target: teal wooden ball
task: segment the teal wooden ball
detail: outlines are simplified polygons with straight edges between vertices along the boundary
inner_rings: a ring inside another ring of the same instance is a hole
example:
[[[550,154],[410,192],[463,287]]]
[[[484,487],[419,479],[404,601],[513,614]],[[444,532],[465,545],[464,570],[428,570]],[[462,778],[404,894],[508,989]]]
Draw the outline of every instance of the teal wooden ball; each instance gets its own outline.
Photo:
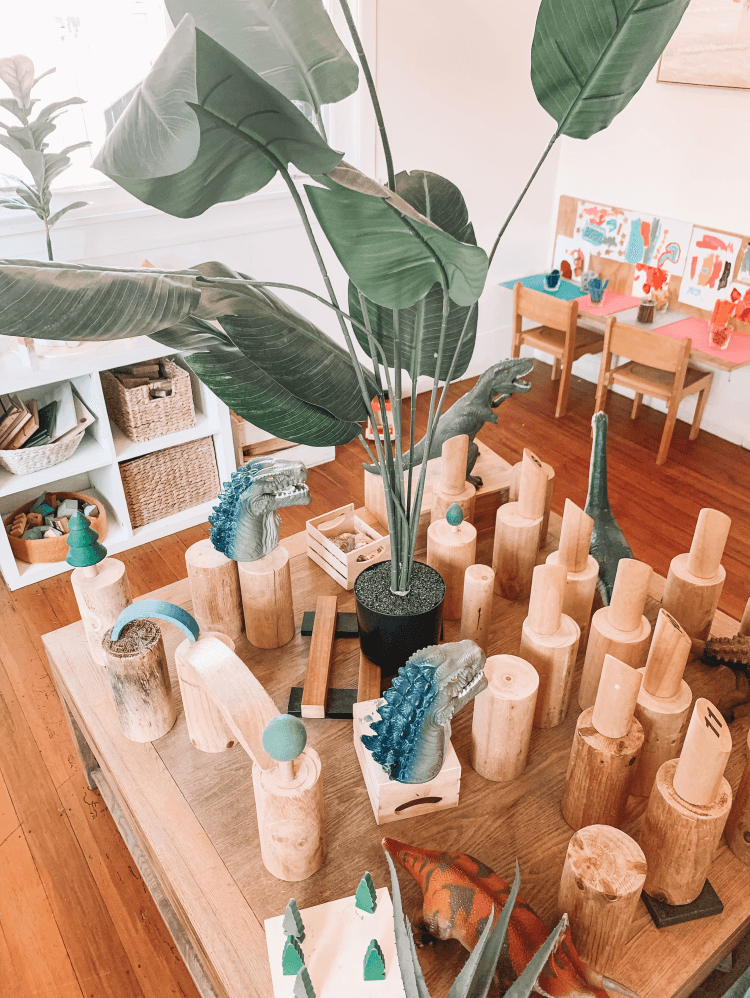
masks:
[[[451,526],[458,527],[463,521],[463,512],[461,506],[457,502],[448,507],[446,514],[446,520]]]
[[[274,717],[265,727],[262,737],[262,743],[265,750],[271,758],[278,762],[284,762],[296,759],[303,751],[306,745],[307,737],[305,725],[299,718],[287,714]]]

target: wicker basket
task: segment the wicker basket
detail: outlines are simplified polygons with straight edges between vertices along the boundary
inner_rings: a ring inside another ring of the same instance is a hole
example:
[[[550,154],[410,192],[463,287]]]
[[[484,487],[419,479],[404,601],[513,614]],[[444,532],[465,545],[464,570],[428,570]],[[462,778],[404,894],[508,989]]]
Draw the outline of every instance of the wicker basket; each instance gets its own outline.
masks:
[[[161,398],[151,398],[148,385],[126,389],[110,371],[101,372],[102,387],[109,417],[128,438],[136,442],[144,442],[166,434],[192,427],[195,423],[195,412],[190,378],[190,374],[167,357],[158,361],[165,375],[172,381],[172,395]]]
[[[220,486],[212,437],[205,437],[123,462],[119,466],[132,525],[136,528],[170,515],[193,507],[217,497]]]
[[[17,475],[26,475],[58,464],[69,458],[75,451],[81,442],[85,431],[81,432],[61,440],[37,447],[22,448],[13,450],[0,450],[0,466],[12,474]]]

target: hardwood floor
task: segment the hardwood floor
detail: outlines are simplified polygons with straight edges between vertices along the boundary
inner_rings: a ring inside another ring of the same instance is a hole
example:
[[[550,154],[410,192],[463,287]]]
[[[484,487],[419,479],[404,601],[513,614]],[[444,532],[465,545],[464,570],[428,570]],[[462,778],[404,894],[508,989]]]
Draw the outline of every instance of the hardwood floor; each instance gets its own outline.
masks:
[[[0,586],[0,998],[196,998],[197,992],[99,794],[86,788],[42,650],[41,635],[79,618],[67,574],[12,593]],[[667,464],[659,468],[654,463],[664,417],[646,408],[638,421],[629,421],[630,404],[615,395],[610,401],[609,471],[611,504],[635,554],[665,575],[672,555],[687,550],[699,508],[714,504],[734,520],[724,561],[728,573],[721,606],[728,613],[738,618],[750,591],[750,453],[706,433],[690,444],[687,423],[678,422]],[[499,425],[486,425],[479,437],[509,461],[518,460],[525,445],[556,469],[554,508],[561,512],[566,495],[581,505],[586,495],[594,385],[573,377],[567,417],[553,419],[557,383],[549,383],[549,368],[537,363],[531,392],[505,403],[499,411]],[[311,505],[284,511],[284,534],[304,528],[304,520],[348,502],[363,503],[362,450],[357,442],[339,449],[337,462],[310,471]],[[185,576],[184,551],[208,532],[202,525],[122,554],[135,597]],[[451,390],[451,402],[466,391],[473,382],[463,382]],[[424,423],[427,396],[420,397],[418,410]]]

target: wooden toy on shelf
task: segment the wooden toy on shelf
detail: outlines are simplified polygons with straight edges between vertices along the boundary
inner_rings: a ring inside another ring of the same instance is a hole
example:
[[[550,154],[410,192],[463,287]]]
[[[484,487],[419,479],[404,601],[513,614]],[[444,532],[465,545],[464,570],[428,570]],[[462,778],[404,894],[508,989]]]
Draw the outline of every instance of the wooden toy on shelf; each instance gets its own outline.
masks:
[[[539,542],[540,546],[544,545],[548,532],[549,520],[554,492],[554,484],[555,472],[551,465],[541,461],[541,465],[547,476],[547,484],[542,525],[541,524]],[[512,466],[509,490],[509,503],[518,501],[521,476],[522,460]]]
[[[638,669],[643,678],[634,715],[643,727],[644,741],[631,788],[631,794],[646,797],[650,795],[659,769],[663,763],[678,756],[687,727],[692,699],[691,690],[682,677],[689,656],[691,645],[690,638],[671,615],[661,608],[654,628],[654,633],[645,668]]]
[[[734,854],[746,865],[750,865],[750,731],[748,731],[745,762],[743,772],[738,789],[735,796],[725,829],[727,843]]]
[[[460,505],[464,520],[470,523],[473,521],[476,489],[467,479],[469,440],[468,434],[460,434],[449,438],[442,445],[441,458],[441,472],[439,484],[434,491],[431,512],[431,523],[445,518],[448,509],[452,504]]]
[[[551,728],[562,722],[567,714],[580,637],[579,627],[573,620],[562,612],[567,573],[564,566],[544,564],[534,567],[528,617],[523,622],[519,655],[532,665],[539,675],[539,685],[534,714],[534,727]]]
[[[234,641],[239,638],[244,629],[241,595],[237,562],[215,548],[211,540],[206,538],[195,543],[187,551],[185,556],[193,613],[202,631],[222,632]]]
[[[461,640],[467,639],[475,641],[486,654],[489,638],[489,630],[491,621],[494,590],[494,572],[487,565],[475,564],[465,568],[460,636]]]
[[[571,827],[578,830],[588,825],[610,825],[619,827],[623,821],[635,765],[643,743],[643,728],[633,715],[641,682],[641,675],[630,666],[606,654],[595,705],[584,710],[578,719],[566,776],[561,808],[563,816]]]
[[[498,782],[509,782],[520,776],[526,766],[539,684],[539,675],[534,667],[523,659],[512,655],[497,655],[486,659],[484,671],[489,685],[475,699],[471,740],[471,765],[483,778]]]
[[[608,653],[636,669],[644,665],[651,632],[651,625],[643,613],[652,571],[650,566],[630,558],[622,558],[618,564],[610,605],[599,608],[592,617],[588,642],[579,692],[579,704],[582,710],[592,706],[596,698],[603,662]]]
[[[715,509],[705,508],[700,511],[689,553],[677,555],[671,562],[662,600],[662,605],[681,625],[691,638],[706,640],[709,635],[712,621],[718,605],[726,574],[721,562],[731,522],[730,517]]]
[[[121,612],[133,602],[125,566],[122,561],[107,557],[106,548],[98,542],[98,535],[90,525],[91,521],[76,508],[76,512],[69,521],[70,530],[66,538],[69,550],[66,562],[75,568],[70,578],[92,656],[97,663],[107,664],[101,643],[105,634],[114,624]]]
[[[567,577],[562,611],[577,623],[581,631],[580,647],[585,648],[588,637],[593,601],[596,590],[599,568],[597,561],[589,552],[594,520],[567,498],[564,509],[558,550],[550,553],[546,560],[548,564],[565,565]]]
[[[470,523],[464,520],[461,506],[455,502],[448,508],[445,519],[433,520],[427,531],[427,564],[439,572],[445,584],[446,592],[443,607],[443,620],[460,620],[462,615],[465,575],[467,568],[476,562],[477,529]]]
[[[316,603],[315,619],[310,646],[306,676],[301,699],[301,716],[308,718],[325,718],[328,693],[328,684],[337,620],[337,596],[333,596],[319,596]]]
[[[593,975],[606,975],[618,960],[634,916],[646,875],[646,859],[639,845],[623,831],[607,825],[595,824],[578,830],[569,842],[562,874],[558,899],[558,916],[567,913],[570,923],[570,932],[581,960]]]
[[[536,561],[544,512],[547,486],[547,476],[538,458],[529,449],[524,449],[519,488],[518,502],[506,503],[497,510],[492,565],[496,577],[495,584],[497,593],[511,600],[527,597],[531,590],[532,575]]]
[[[731,736],[718,711],[708,700],[699,697],[694,707],[681,755],[664,763],[658,773],[642,823],[639,840],[649,866],[644,891],[657,900],[673,906],[691,904],[703,891],[711,863],[730,811],[732,800],[731,788],[723,774],[732,746]]]

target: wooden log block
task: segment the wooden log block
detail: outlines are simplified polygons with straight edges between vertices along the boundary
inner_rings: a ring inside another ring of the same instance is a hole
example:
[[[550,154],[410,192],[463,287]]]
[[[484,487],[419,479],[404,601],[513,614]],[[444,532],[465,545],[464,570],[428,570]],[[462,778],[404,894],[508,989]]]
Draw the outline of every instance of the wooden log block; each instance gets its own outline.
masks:
[[[206,538],[192,545],[185,554],[192,604],[192,611],[202,631],[224,633],[234,641],[241,636],[244,626],[238,569],[237,563],[216,549],[210,540]]]
[[[460,506],[465,521],[473,522],[476,489],[466,478],[468,459],[469,437],[465,433],[448,439],[443,445],[441,455],[440,480],[434,492],[430,518],[432,522],[445,518],[447,510],[455,502]]]
[[[566,567],[567,575],[563,612],[575,620],[581,631],[580,647],[585,649],[588,638],[592,609],[599,569],[597,561],[589,553],[591,535],[593,528],[593,519],[568,499],[566,499],[562,523],[559,549],[547,556],[547,564],[561,564]]]
[[[452,526],[444,519],[430,523],[427,534],[427,564],[437,570],[445,581],[446,591],[442,617],[447,620],[460,620],[462,615],[464,583],[466,569],[476,561],[476,548],[477,532],[473,525],[464,521],[457,526]]]
[[[639,672],[610,655],[606,655],[604,663],[598,691],[592,715],[592,723],[598,732],[610,738],[617,739],[625,737],[630,727],[641,685],[641,676]]]
[[[149,742],[160,738],[170,730],[176,721],[177,714],[172,700],[170,680],[165,651],[160,628],[150,620],[140,619],[126,624],[117,641],[111,641],[111,627],[104,636],[102,644],[104,660],[121,730],[126,737],[135,742]]]
[[[558,899],[558,915],[568,914],[572,939],[579,956],[590,974],[609,975],[622,950],[639,901],[647,870],[646,860],[642,850],[632,838],[617,828],[599,824],[583,828],[575,833],[569,842],[562,874]]]
[[[527,598],[530,592],[532,576],[537,557],[542,517],[530,520],[520,515],[518,511],[518,503],[508,503],[499,508],[496,515],[492,567],[495,574],[495,591],[507,599],[512,600]]]
[[[554,482],[555,472],[551,465],[540,461],[542,468],[547,476],[544,510],[539,542],[541,546],[545,543],[548,531],[549,520],[554,492]],[[522,461],[512,466],[508,502],[518,502],[521,475]]]
[[[96,565],[85,568],[75,568],[71,574],[71,582],[93,659],[101,665],[105,664],[102,642],[104,635],[114,624],[121,611],[133,602],[124,563],[114,558],[105,558]]]
[[[698,806],[709,806],[715,801],[720,791],[724,772],[732,747],[731,735],[719,711],[706,698],[698,698],[694,707],[683,747],[673,778],[674,791],[686,802]]]
[[[376,699],[380,698],[381,692],[381,668],[374,663],[360,650],[360,658],[358,682],[357,697],[357,702]]]
[[[636,669],[644,665],[652,627],[643,612],[652,571],[649,565],[630,559],[622,559],[619,563],[611,603],[608,607],[602,607],[593,615],[579,692],[579,704],[583,710],[592,705],[595,701],[605,655],[609,654]]]
[[[292,639],[295,630],[290,568],[288,550],[282,545],[278,545],[272,552],[261,559],[251,562],[239,562],[238,567],[247,640],[256,647],[267,649],[282,647]]]
[[[746,758],[742,776],[725,828],[727,843],[734,854],[746,865],[750,865],[750,731],[748,731],[746,747]]]
[[[708,638],[723,586],[726,573],[721,561],[731,521],[727,515],[717,510],[705,508],[700,511],[690,551],[672,558],[661,605],[676,618],[690,637],[704,640]]]
[[[328,693],[328,681],[331,665],[337,620],[337,596],[332,596],[319,596],[316,604],[315,619],[309,652],[307,669],[300,710],[302,718],[324,718]]]
[[[197,642],[183,641],[175,651],[175,662],[190,741],[199,750],[210,753],[222,752],[235,745],[235,737],[219,708],[194,675],[189,663],[191,646],[211,636],[222,642],[233,652],[235,643],[227,636],[219,632],[207,632],[201,634]]]
[[[486,659],[484,671],[489,685],[475,698],[471,742],[471,765],[483,778],[498,782],[509,782],[520,776],[526,766],[532,730],[539,680],[538,674],[532,665],[519,657],[511,655],[497,655]]]
[[[534,568],[529,613],[522,626],[520,656],[531,664],[539,675],[539,686],[534,717],[534,726],[541,728],[553,727],[562,722],[568,710],[580,634],[579,626],[562,612],[566,574],[564,566],[541,565]]]
[[[460,640],[469,639],[474,641],[487,653],[494,591],[494,572],[487,565],[475,564],[470,566],[465,570],[460,636]]]

